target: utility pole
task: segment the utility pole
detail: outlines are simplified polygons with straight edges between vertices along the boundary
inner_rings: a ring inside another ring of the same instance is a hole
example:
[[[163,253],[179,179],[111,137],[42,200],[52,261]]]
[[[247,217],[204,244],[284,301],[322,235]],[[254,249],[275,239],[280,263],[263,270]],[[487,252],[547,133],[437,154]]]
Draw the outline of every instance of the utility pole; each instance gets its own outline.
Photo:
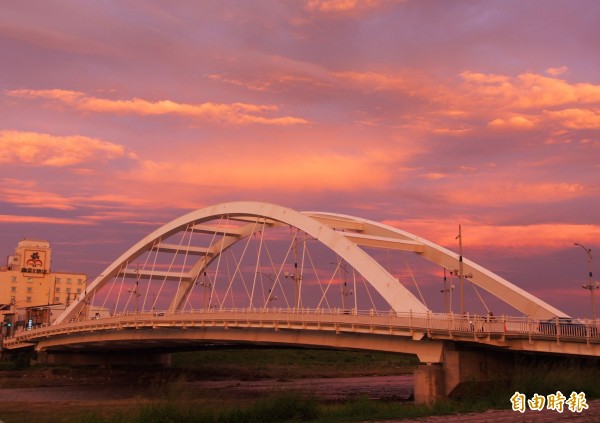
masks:
[[[343,284],[340,285],[340,290],[342,305],[342,309],[345,314],[346,311],[346,306],[345,297],[353,294],[352,290],[348,290],[347,287],[347,277],[348,271],[346,267],[345,263],[341,263],[339,267],[339,269],[344,271]]]
[[[592,319],[596,319],[595,309],[595,305],[594,290],[599,288],[598,283],[594,284],[592,278],[593,278],[592,273],[592,259],[591,250],[578,243],[573,244],[583,248],[586,252],[588,256],[588,271],[589,279],[587,285],[582,285],[582,288],[590,290],[591,305],[592,311]]]
[[[203,279],[201,283],[200,284],[203,288],[203,308],[205,312],[206,310],[206,289],[208,288],[212,288],[212,284],[209,282],[207,282],[207,274],[206,270],[203,274]]]
[[[136,269],[137,276],[135,286],[133,290],[129,290],[129,293],[134,295],[135,296],[134,301],[135,299],[135,314],[138,314],[138,301],[139,297],[141,294],[139,291],[139,281],[140,277],[139,273],[139,269]]]
[[[294,308],[299,310],[300,298],[300,281],[303,277],[299,274],[298,263],[298,242],[296,237],[294,237],[293,245],[294,261],[294,271],[292,275],[288,274],[288,272],[285,272],[285,278],[292,278],[294,281]]]
[[[452,283],[452,281],[450,281],[450,286],[447,285],[447,270],[444,266],[444,268],[443,289],[439,291],[444,294],[444,304],[446,313],[450,313],[450,307],[451,309],[449,298],[450,300],[449,295],[453,291],[454,287]]]
[[[455,239],[459,239],[459,286],[460,306],[461,314],[463,315],[465,314],[464,303],[464,279],[463,264],[463,260],[462,237],[461,226],[459,223],[459,234]]]

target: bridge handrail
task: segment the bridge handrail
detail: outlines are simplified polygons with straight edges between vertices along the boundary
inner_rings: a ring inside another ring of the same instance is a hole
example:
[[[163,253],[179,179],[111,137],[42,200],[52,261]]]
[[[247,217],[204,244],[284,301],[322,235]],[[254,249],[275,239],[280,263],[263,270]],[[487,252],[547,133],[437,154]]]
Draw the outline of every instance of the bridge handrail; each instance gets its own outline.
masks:
[[[152,326],[157,325],[184,326],[219,321],[224,325],[235,324],[267,323],[274,325],[332,325],[344,328],[357,326],[375,328],[384,328],[408,334],[415,332],[426,334],[431,337],[443,335],[468,336],[500,336],[554,339],[571,339],[600,340],[600,322],[596,320],[570,320],[556,319],[545,321],[533,320],[523,316],[500,316],[462,315],[451,313],[417,313],[374,310],[291,308],[235,308],[188,310],[175,312],[169,311],[129,312],[116,314],[108,317],[73,321],[56,325],[43,324],[28,330],[22,329],[3,341],[6,347],[49,335],[135,326]]]

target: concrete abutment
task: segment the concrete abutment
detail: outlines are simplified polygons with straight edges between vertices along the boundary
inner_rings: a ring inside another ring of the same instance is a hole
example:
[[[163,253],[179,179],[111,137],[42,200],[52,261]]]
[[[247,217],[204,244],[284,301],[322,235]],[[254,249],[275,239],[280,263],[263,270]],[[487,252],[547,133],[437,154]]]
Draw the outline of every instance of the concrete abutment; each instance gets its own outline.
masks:
[[[508,380],[514,368],[515,362],[514,353],[470,346],[459,345],[454,343],[445,343],[442,356],[442,363],[423,363],[415,370],[414,381],[415,403],[430,404],[436,401],[450,397],[459,398],[466,395],[474,389],[482,393],[482,387],[493,382],[502,382]]]

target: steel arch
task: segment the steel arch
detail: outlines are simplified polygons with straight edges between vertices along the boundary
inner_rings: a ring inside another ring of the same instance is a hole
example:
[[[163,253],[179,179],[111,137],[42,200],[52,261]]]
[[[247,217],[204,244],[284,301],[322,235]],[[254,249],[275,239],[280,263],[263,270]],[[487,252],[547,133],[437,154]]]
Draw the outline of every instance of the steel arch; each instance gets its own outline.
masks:
[[[455,268],[458,263],[458,255],[440,246],[409,233],[383,224],[364,219],[340,214],[317,212],[300,212],[277,205],[258,202],[231,202],[211,206],[188,213],[162,226],[135,244],[110,265],[89,285],[87,290],[59,316],[55,323],[68,321],[78,315],[84,304],[113,277],[123,270],[127,264],[145,252],[154,248],[164,239],[186,228],[221,217],[240,219],[248,221],[235,236],[223,236],[222,240],[210,246],[214,254],[198,261],[186,276],[184,288],[178,291],[172,303],[173,311],[179,309],[187,291],[201,272],[218,254],[242,239],[260,230],[263,225],[290,225],[308,234],[336,253],[366,279],[382,296],[394,311],[424,313],[430,310],[359,246],[369,246],[411,251],[435,263],[448,268]],[[548,318],[565,314],[482,267],[464,258],[463,263],[465,270],[474,273],[471,281],[532,318]]]
[[[336,253],[358,272],[376,289],[395,311],[412,311],[418,313],[424,313],[428,311],[427,307],[422,303],[394,277],[390,274],[375,260],[344,235],[310,216],[278,205],[256,202],[232,202],[212,206],[191,212],[174,220],[151,233],[133,246],[110,265],[90,284],[85,292],[58,317],[55,323],[62,323],[75,317],[89,298],[106,283],[123,269],[125,265],[153,247],[158,242],[190,225],[198,225],[222,216],[238,218],[253,217],[254,221],[245,225],[236,237],[226,237],[221,242],[225,243],[214,250],[222,251],[241,239],[257,231],[256,227],[260,219],[264,219],[265,224],[283,224],[292,226],[303,231],[323,244]],[[191,283],[209,262],[198,262],[186,279]],[[177,291],[181,299],[185,291]],[[175,310],[179,300],[175,298]]]
[[[414,252],[420,256],[447,269],[459,269],[459,255],[439,245],[402,230],[381,223],[347,215],[319,212],[306,212],[312,217],[323,222],[327,222],[333,226],[338,225],[345,230],[350,232],[345,232],[346,237],[352,240],[358,245],[366,245],[375,247],[388,248]],[[482,288],[532,319],[549,319],[555,317],[570,317],[568,315],[485,268],[463,257],[463,274],[470,274],[469,281]]]

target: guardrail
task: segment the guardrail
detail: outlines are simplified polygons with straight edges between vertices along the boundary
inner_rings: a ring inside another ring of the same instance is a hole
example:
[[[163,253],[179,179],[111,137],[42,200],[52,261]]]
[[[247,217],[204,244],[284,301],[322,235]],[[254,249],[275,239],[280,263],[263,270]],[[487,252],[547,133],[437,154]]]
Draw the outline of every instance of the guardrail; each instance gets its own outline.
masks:
[[[563,340],[600,342],[600,320],[580,320],[556,318],[544,321],[534,320],[523,317],[463,315],[440,313],[420,313],[366,310],[291,308],[234,308],[232,309],[207,309],[172,312],[162,311],[117,314],[107,317],[73,321],[56,325],[43,324],[28,330],[22,329],[14,333],[12,337],[4,339],[4,348],[16,347],[20,344],[35,342],[40,338],[56,335],[99,330],[121,329],[127,327],[177,327],[229,325],[252,327],[284,327],[307,329],[333,329],[337,331],[372,332],[405,334],[420,333],[431,338],[459,338],[483,336],[502,338],[518,338]]]

